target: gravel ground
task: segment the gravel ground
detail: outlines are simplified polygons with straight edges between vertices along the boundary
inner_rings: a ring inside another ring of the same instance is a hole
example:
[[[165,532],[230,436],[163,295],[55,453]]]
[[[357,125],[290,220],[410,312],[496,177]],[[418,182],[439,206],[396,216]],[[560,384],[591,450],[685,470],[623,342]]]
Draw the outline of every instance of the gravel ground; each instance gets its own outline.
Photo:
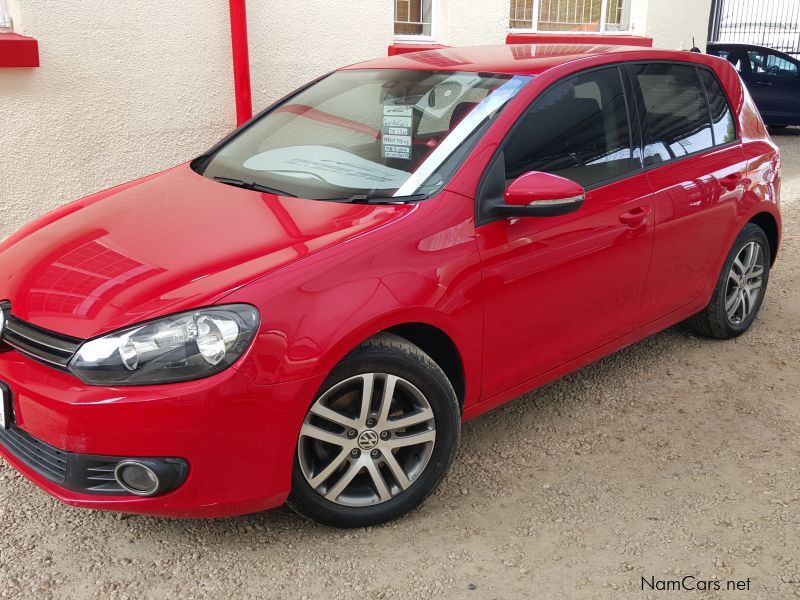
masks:
[[[797,393],[800,383],[800,244],[797,237],[800,214],[800,128],[774,132],[784,154],[784,244],[761,314],[750,332],[733,342],[705,341],[677,327],[661,333],[465,426],[460,453],[448,479],[424,507],[401,521],[381,527],[345,532],[312,525],[284,510],[226,520],[177,521],[74,509],[56,502],[4,464],[0,465],[0,598],[415,598],[503,599],[508,598],[645,598],[680,597],[777,599],[800,596],[800,404]],[[642,590],[641,578],[676,579],[686,575],[721,582],[722,591],[688,593]],[[725,592],[727,582],[749,579],[749,591]]]

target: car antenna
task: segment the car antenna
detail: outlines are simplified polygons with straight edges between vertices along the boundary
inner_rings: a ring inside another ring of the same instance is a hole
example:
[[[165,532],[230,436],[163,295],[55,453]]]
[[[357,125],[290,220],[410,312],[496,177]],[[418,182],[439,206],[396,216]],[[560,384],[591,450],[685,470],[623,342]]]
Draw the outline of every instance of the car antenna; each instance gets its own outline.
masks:
[[[701,50],[696,45],[694,36],[692,36],[692,46],[690,50],[690,52],[702,53],[701,52]]]

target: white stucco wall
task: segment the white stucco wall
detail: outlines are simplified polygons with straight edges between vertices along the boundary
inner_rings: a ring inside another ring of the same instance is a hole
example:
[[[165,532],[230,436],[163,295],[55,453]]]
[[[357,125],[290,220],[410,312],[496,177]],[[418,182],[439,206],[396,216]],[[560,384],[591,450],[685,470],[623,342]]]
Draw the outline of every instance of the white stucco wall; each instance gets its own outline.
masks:
[[[643,33],[636,32],[640,35],[646,35],[654,39],[654,47],[666,49],[691,49],[693,36],[698,47],[704,51],[707,37],[711,4],[711,0],[690,0],[681,2],[666,0],[634,0],[634,3],[646,4],[646,13],[641,23]]]
[[[302,84],[338,67],[386,55],[393,38],[393,5],[391,0],[358,0],[350,2],[332,2],[328,0],[307,0],[303,2],[260,1],[248,1],[248,16],[254,110],[259,110]]]
[[[0,69],[0,238],[53,207],[87,194],[176,164],[199,154],[235,126],[228,2],[93,0],[8,0],[17,32],[39,38],[42,67],[38,69]],[[393,0],[279,2],[275,0],[248,1],[254,110],[259,110],[299,85],[341,65],[384,55],[393,38]],[[701,48],[705,39],[711,0],[632,0],[631,17],[635,34],[654,36],[657,48],[690,47],[693,34]],[[454,46],[504,43],[507,32],[510,0],[440,0],[435,41]]]
[[[88,0],[78,3],[62,0],[10,0],[16,31],[39,39],[41,64],[39,69],[0,69],[0,239],[44,212],[73,199],[171,166],[199,154],[235,126],[228,3],[184,0],[129,2],[125,0]],[[318,0],[304,3],[248,2],[254,107],[255,111],[306,81],[343,64],[385,55],[392,38],[392,5],[390,0],[335,3]]]
[[[447,45],[458,46],[466,46],[496,44],[504,44],[508,32],[510,5],[510,0],[441,0],[439,11],[439,23],[437,29],[437,42]]]

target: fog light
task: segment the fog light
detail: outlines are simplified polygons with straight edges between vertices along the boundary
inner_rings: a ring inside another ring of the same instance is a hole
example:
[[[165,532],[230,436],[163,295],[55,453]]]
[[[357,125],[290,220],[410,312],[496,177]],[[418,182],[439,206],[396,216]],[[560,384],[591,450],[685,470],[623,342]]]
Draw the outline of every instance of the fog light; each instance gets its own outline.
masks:
[[[159,489],[159,479],[155,472],[147,466],[136,461],[123,461],[118,463],[114,471],[115,478],[120,485],[129,492],[136,495],[146,496],[154,494]]]

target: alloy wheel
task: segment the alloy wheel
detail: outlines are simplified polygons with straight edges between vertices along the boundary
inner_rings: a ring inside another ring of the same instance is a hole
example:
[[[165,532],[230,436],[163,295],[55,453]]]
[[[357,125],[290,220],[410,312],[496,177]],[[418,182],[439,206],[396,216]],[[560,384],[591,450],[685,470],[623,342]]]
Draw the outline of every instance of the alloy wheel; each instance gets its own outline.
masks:
[[[327,500],[343,506],[369,506],[388,501],[407,490],[424,471],[431,457],[436,437],[434,413],[427,399],[418,388],[402,377],[385,373],[365,373],[348,378],[331,387],[314,402],[303,423],[298,444],[298,457],[303,476],[311,488]]]
[[[729,322],[733,325],[739,325],[744,322],[751,313],[756,305],[762,292],[763,280],[765,269],[765,254],[760,244],[755,241],[750,241],[738,253],[729,271],[725,295],[725,309]]]

